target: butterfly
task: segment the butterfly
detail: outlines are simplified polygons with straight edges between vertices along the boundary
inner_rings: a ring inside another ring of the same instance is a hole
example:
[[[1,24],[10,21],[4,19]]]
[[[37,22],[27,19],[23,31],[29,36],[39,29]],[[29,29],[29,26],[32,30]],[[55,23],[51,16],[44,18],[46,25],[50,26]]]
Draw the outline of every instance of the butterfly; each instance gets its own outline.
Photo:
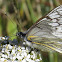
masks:
[[[24,39],[25,42],[26,40],[26,44],[30,46],[38,49],[42,51],[48,51],[46,52],[52,51],[56,51],[60,53],[62,53],[62,5],[59,6],[54,9],[44,17],[39,19],[36,23],[29,28],[26,32],[19,32],[15,35],[18,36],[19,36],[19,37]]]

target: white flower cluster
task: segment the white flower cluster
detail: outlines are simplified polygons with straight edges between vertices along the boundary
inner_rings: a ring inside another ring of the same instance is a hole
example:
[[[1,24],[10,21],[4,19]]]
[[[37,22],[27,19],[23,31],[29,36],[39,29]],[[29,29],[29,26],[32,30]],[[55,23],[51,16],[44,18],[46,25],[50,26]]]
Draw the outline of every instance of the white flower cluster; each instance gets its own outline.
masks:
[[[26,47],[27,48],[19,46],[14,45],[16,46],[12,46],[9,44],[5,44],[7,45],[3,45],[1,46],[2,50],[0,52],[0,62],[39,62],[43,59],[41,59],[41,55],[35,52],[36,51],[31,51],[30,55],[29,52],[30,52],[29,49]]]

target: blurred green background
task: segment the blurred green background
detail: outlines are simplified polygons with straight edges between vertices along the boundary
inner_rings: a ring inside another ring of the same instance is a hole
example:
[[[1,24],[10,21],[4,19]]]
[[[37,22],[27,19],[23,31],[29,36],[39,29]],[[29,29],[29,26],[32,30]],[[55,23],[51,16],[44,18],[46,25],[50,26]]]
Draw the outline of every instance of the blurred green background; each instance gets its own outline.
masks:
[[[62,3],[62,0],[0,0],[0,36],[9,36],[15,34],[17,33],[15,32],[20,32],[20,31],[24,32],[25,31],[33,25],[37,20],[43,16],[46,16],[44,15],[48,13],[48,12]]]
[[[0,36],[9,36],[9,37],[13,35],[14,34],[16,34],[16,32],[20,32],[20,31],[24,32],[25,31],[33,25],[37,20],[43,16],[46,16],[44,15],[48,14],[49,11],[58,6],[62,4],[62,0],[0,0]],[[49,62],[62,62],[62,55],[57,53],[53,54],[55,53],[51,54],[53,53],[49,53],[49,59],[50,57]],[[47,58],[44,57],[45,54],[43,54],[43,62],[48,62],[48,58],[46,54],[46,56]],[[15,37],[14,35],[13,37]]]

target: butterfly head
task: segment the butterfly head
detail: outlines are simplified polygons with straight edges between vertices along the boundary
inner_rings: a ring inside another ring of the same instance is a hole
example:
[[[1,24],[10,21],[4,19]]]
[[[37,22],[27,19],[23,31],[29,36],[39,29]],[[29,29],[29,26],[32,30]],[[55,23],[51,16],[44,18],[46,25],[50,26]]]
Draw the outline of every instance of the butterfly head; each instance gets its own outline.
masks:
[[[26,35],[26,33],[21,32],[17,32],[19,33],[16,33],[16,37],[17,36],[21,38],[24,38]]]

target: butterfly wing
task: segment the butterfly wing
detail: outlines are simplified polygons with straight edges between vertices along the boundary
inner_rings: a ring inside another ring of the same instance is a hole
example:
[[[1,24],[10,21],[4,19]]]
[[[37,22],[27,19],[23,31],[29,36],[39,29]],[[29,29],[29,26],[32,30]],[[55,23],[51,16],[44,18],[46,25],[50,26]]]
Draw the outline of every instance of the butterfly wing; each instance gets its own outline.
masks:
[[[27,37],[27,40],[32,41],[34,47],[45,51],[45,50],[50,51],[51,49],[62,53],[62,43],[61,45],[62,41],[62,5],[59,6],[54,9],[42,19],[41,19],[36,23],[29,29],[28,29],[26,37]],[[43,49],[43,47],[44,47],[44,48]]]

